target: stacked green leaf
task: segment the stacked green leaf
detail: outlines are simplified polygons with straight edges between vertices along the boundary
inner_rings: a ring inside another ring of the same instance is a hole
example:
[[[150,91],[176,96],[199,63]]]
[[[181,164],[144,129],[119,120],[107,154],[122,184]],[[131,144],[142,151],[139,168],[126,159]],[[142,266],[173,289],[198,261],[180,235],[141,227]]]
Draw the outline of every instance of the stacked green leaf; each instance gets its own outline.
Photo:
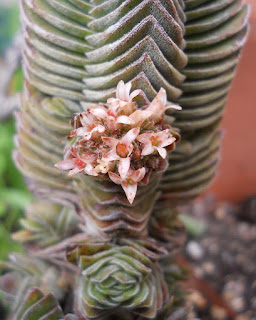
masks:
[[[186,47],[185,52],[188,58],[188,63],[182,73],[187,77],[181,88],[183,93],[178,102],[183,108],[182,112],[177,113],[176,125],[184,131],[189,131],[207,127],[220,119],[227,99],[227,95],[233,78],[235,73],[235,68],[238,62],[241,49],[245,42],[248,29],[248,23],[249,7],[244,5],[244,0],[210,0],[206,1],[196,0],[188,0],[186,3],[185,13],[186,17],[185,33]]]
[[[185,137],[178,145],[174,153],[170,155],[169,166],[161,181],[160,187],[162,194],[157,204],[157,208],[168,208],[179,204],[186,203],[196,197],[207,188],[215,175],[216,170],[219,157],[220,135],[217,129],[217,124],[203,130],[199,130],[187,138]]]
[[[220,138],[217,132],[219,122],[222,116],[223,110],[239,58],[241,49],[245,42],[248,29],[248,6],[244,6],[242,0],[221,0],[215,1],[187,0],[185,12],[187,18],[185,26],[186,54],[189,62],[182,72],[187,77],[181,87],[183,93],[177,102],[182,106],[183,110],[175,114],[176,119],[175,125],[181,129],[183,141],[177,148],[176,152],[171,154],[169,167],[161,182],[163,194],[159,204],[167,207],[193,199],[205,190],[214,177],[219,155],[218,151],[220,142]]]
[[[18,149],[18,153],[14,154],[16,163],[26,178],[30,189],[33,193],[54,201],[58,200],[64,203],[73,203],[78,201],[72,184],[71,179],[54,167],[54,164],[63,159],[63,152],[66,142],[66,135],[71,131],[70,119],[75,111],[80,111],[79,105],[73,102],[59,98],[50,98],[44,96],[30,87],[27,87],[27,95],[23,94],[22,105],[22,111],[17,117],[17,123],[18,135],[16,138],[16,142]]]
[[[24,69],[27,81],[42,93],[59,98],[47,99],[52,105],[62,101],[57,114],[44,107],[44,95],[33,113],[33,121],[41,121],[42,115],[46,120],[40,124],[48,131],[55,126],[54,134],[64,137],[68,130],[68,112],[62,110],[82,110],[95,103],[104,102],[113,94],[119,80],[132,81],[133,88],[142,88],[146,95],[141,96],[137,101],[143,104],[153,99],[160,87],[165,87],[169,101],[177,101],[184,109],[175,113],[176,120],[175,125],[181,129],[183,141],[171,157],[170,167],[162,183],[163,199],[175,202],[185,201],[195,197],[206,188],[214,175],[218,156],[216,149],[217,135],[212,139],[209,128],[216,131],[235,70],[241,48],[245,41],[247,29],[248,7],[243,5],[243,0],[232,0],[204,1],[198,0],[180,1],[153,0],[135,1],[94,1],[86,2],[79,0],[22,0],[22,17],[26,42],[24,53]],[[65,147],[48,135],[44,140],[52,140],[51,148],[41,141],[37,153],[60,151],[54,162],[49,160],[47,166],[40,167],[33,154],[28,158],[28,151],[32,153],[32,149],[20,150],[20,161],[23,172],[35,182],[33,188],[39,191],[38,182],[41,192],[47,193],[46,189],[62,191],[56,195],[63,199],[72,188],[70,180],[66,181],[64,176],[51,167],[61,159],[61,150]],[[170,114],[165,117],[167,122],[173,122],[173,116]],[[70,108],[71,100],[76,102],[75,108]],[[61,117],[61,129],[55,117]],[[35,102],[25,102],[27,103],[35,106]]]
[[[109,179],[94,178],[84,175],[77,177],[77,192],[80,197],[80,201],[85,225],[90,225],[92,229],[94,229],[96,234],[98,231],[113,235],[120,235],[124,232],[133,236],[139,236],[147,233],[147,225],[156,200],[159,196],[157,190],[162,174],[160,173],[151,174],[150,182],[146,185],[138,186],[138,190],[134,202],[130,205],[121,186],[114,184]]]
[[[39,201],[31,204],[26,210],[26,217],[20,220],[21,225],[24,229],[15,233],[12,235],[13,239],[17,240],[23,243],[35,243],[40,247],[44,247],[52,245],[59,242],[72,235],[78,231],[78,220],[75,213],[72,209],[55,204],[51,202],[43,201]]]
[[[178,2],[162,0],[126,1],[118,1],[110,0],[102,2],[94,1],[89,2],[68,0],[22,0],[22,18],[24,23],[26,42],[24,58],[24,68],[27,78],[31,84],[44,93],[77,101],[94,102],[104,101],[113,94],[119,80],[132,81],[134,87],[138,87],[144,90],[148,99],[153,99],[161,87],[165,88],[170,101],[177,99],[182,91],[178,88],[182,83],[185,77],[180,72],[187,63],[187,58],[183,51],[185,44],[183,37],[185,16],[181,6]]]

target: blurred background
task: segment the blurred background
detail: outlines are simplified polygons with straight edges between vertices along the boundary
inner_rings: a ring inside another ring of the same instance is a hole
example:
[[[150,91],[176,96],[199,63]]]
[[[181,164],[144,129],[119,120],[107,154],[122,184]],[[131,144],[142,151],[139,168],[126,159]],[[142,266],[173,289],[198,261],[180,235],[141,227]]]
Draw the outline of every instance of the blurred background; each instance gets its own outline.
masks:
[[[221,128],[223,136],[218,174],[209,189],[192,205],[183,209],[185,213],[182,217],[189,231],[189,235],[184,252],[180,260],[181,264],[193,271],[186,285],[191,291],[188,297],[188,304],[193,305],[195,312],[194,316],[204,319],[222,320],[226,319],[245,320],[256,320],[256,274],[255,270],[256,250],[256,134],[255,126],[256,112],[256,90],[254,78],[256,74],[256,0],[246,0],[251,6],[251,28],[248,40],[243,51],[241,59],[228,101]],[[22,217],[25,208],[32,198],[27,190],[21,175],[13,163],[11,154],[14,147],[15,123],[13,116],[9,114],[9,110],[16,106],[19,98],[17,93],[22,91],[23,76],[20,67],[20,40],[17,36],[19,29],[19,17],[18,0],[0,0],[0,260],[6,259],[9,251],[22,251],[22,246],[11,240],[10,233],[19,228],[18,220]],[[10,80],[8,74],[15,69],[14,74]]]

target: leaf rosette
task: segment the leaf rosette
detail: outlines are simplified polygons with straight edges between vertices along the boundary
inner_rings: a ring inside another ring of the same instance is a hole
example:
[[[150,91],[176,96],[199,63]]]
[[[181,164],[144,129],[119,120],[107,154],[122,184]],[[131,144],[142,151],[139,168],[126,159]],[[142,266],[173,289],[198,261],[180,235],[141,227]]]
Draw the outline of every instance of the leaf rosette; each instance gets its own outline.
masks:
[[[99,242],[79,244],[69,249],[67,256],[69,261],[78,263],[81,270],[81,274],[78,280],[76,289],[75,308],[79,317],[86,319],[97,318],[109,314],[124,310],[148,318],[154,318],[168,297],[168,291],[163,278],[162,272],[156,260],[157,254],[144,247],[139,243],[136,242],[134,246],[125,245],[125,240],[121,245]]]

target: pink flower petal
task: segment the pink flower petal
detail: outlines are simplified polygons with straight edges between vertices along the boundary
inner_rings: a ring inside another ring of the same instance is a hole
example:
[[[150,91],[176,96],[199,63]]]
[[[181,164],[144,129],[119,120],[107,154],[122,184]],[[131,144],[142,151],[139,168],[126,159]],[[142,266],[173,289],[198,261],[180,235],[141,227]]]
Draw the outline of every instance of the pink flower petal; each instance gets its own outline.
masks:
[[[61,161],[55,164],[54,166],[59,169],[62,170],[69,170],[74,168],[75,166],[73,158],[72,160],[67,160]]]
[[[91,108],[90,110],[91,114],[93,114],[96,118],[101,119],[105,119],[107,116],[107,112],[105,108],[101,107],[94,107],[96,108]]]
[[[81,113],[80,116],[80,121],[83,126],[86,127],[89,122],[90,124],[90,122],[86,115],[85,115]]]
[[[116,120],[113,116],[108,116],[106,119],[106,123],[108,128],[111,132],[115,131],[117,129],[117,125]]]
[[[115,150],[112,150],[106,154],[102,159],[104,161],[115,161],[120,159],[121,158],[117,155]]]
[[[121,139],[121,143],[124,143],[128,145],[128,146],[135,140],[138,135],[140,131],[140,128],[134,128],[130,130],[126,133],[126,135]]]
[[[142,134],[138,136],[137,136],[136,140],[137,140],[142,143],[144,143],[144,144],[149,142],[151,137],[155,134],[153,133],[144,133]]]
[[[116,146],[120,141],[117,139],[109,137],[102,137],[102,139],[104,142],[105,143],[112,149],[116,148]]]
[[[131,204],[133,203],[137,190],[137,184],[131,185],[130,184],[126,185],[123,181],[121,184],[124,191],[128,200],[130,203]]]
[[[131,125],[135,124],[134,119],[133,121],[130,117],[123,115],[121,117],[120,115],[117,119],[117,123],[128,124],[126,125]]]
[[[175,142],[176,138],[175,137],[171,137],[167,139],[162,142],[159,146],[160,147],[166,147],[166,146],[170,145]]]
[[[148,143],[146,143],[142,151],[141,155],[144,156],[152,154],[154,151],[154,149],[150,140]]]
[[[134,90],[130,95],[129,98],[129,102],[132,102],[133,99],[141,93],[142,93],[142,90],[140,89],[136,89],[138,90]]]
[[[122,179],[125,179],[130,168],[130,158],[128,157],[126,158],[120,158],[119,164],[118,171]]]
[[[146,172],[146,170],[144,167],[139,169],[135,171],[134,171],[130,177],[133,181],[137,182],[141,181],[144,177]]]
[[[171,109],[182,110],[182,107],[178,105],[170,105],[165,108],[167,109]]]
[[[109,178],[116,184],[121,184],[122,182],[122,181],[121,177],[116,174],[112,172],[108,172]]]
[[[76,167],[75,168],[69,171],[68,176],[71,176],[69,177],[73,176],[78,173],[82,171],[84,169],[78,169],[80,168]]]
[[[165,129],[165,130],[158,132],[155,134],[158,135],[161,139],[165,139],[169,137],[170,135],[170,130],[169,129]]]
[[[158,152],[160,156],[164,159],[166,158],[167,154],[167,152],[165,148],[159,147],[155,147],[155,148]]]
[[[89,175],[95,176],[99,176],[98,175],[95,171],[93,166],[91,164],[87,164],[85,168],[84,167],[84,172]]]
[[[87,132],[87,128],[85,127],[81,127],[79,128],[74,130],[70,132],[69,136],[84,136]]]
[[[122,80],[118,83],[116,91],[116,97],[121,100],[127,100],[128,102],[127,95],[129,98],[129,95],[131,84],[127,83],[126,86]],[[127,93],[127,89],[128,91],[128,96]]]
[[[137,110],[131,114],[130,117],[136,124],[136,126],[140,127],[145,120],[149,118],[152,114],[152,112],[151,111],[141,110]]]

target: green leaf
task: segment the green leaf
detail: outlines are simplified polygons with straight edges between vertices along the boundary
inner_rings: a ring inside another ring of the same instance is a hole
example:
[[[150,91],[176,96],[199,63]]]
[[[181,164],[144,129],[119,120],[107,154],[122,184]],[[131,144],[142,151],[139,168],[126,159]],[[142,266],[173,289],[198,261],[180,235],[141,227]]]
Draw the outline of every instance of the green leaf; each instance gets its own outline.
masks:
[[[207,227],[206,223],[205,223],[202,221],[187,214],[181,214],[179,217],[183,222],[189,234],[196,237],[201,235],[206,231]]]

